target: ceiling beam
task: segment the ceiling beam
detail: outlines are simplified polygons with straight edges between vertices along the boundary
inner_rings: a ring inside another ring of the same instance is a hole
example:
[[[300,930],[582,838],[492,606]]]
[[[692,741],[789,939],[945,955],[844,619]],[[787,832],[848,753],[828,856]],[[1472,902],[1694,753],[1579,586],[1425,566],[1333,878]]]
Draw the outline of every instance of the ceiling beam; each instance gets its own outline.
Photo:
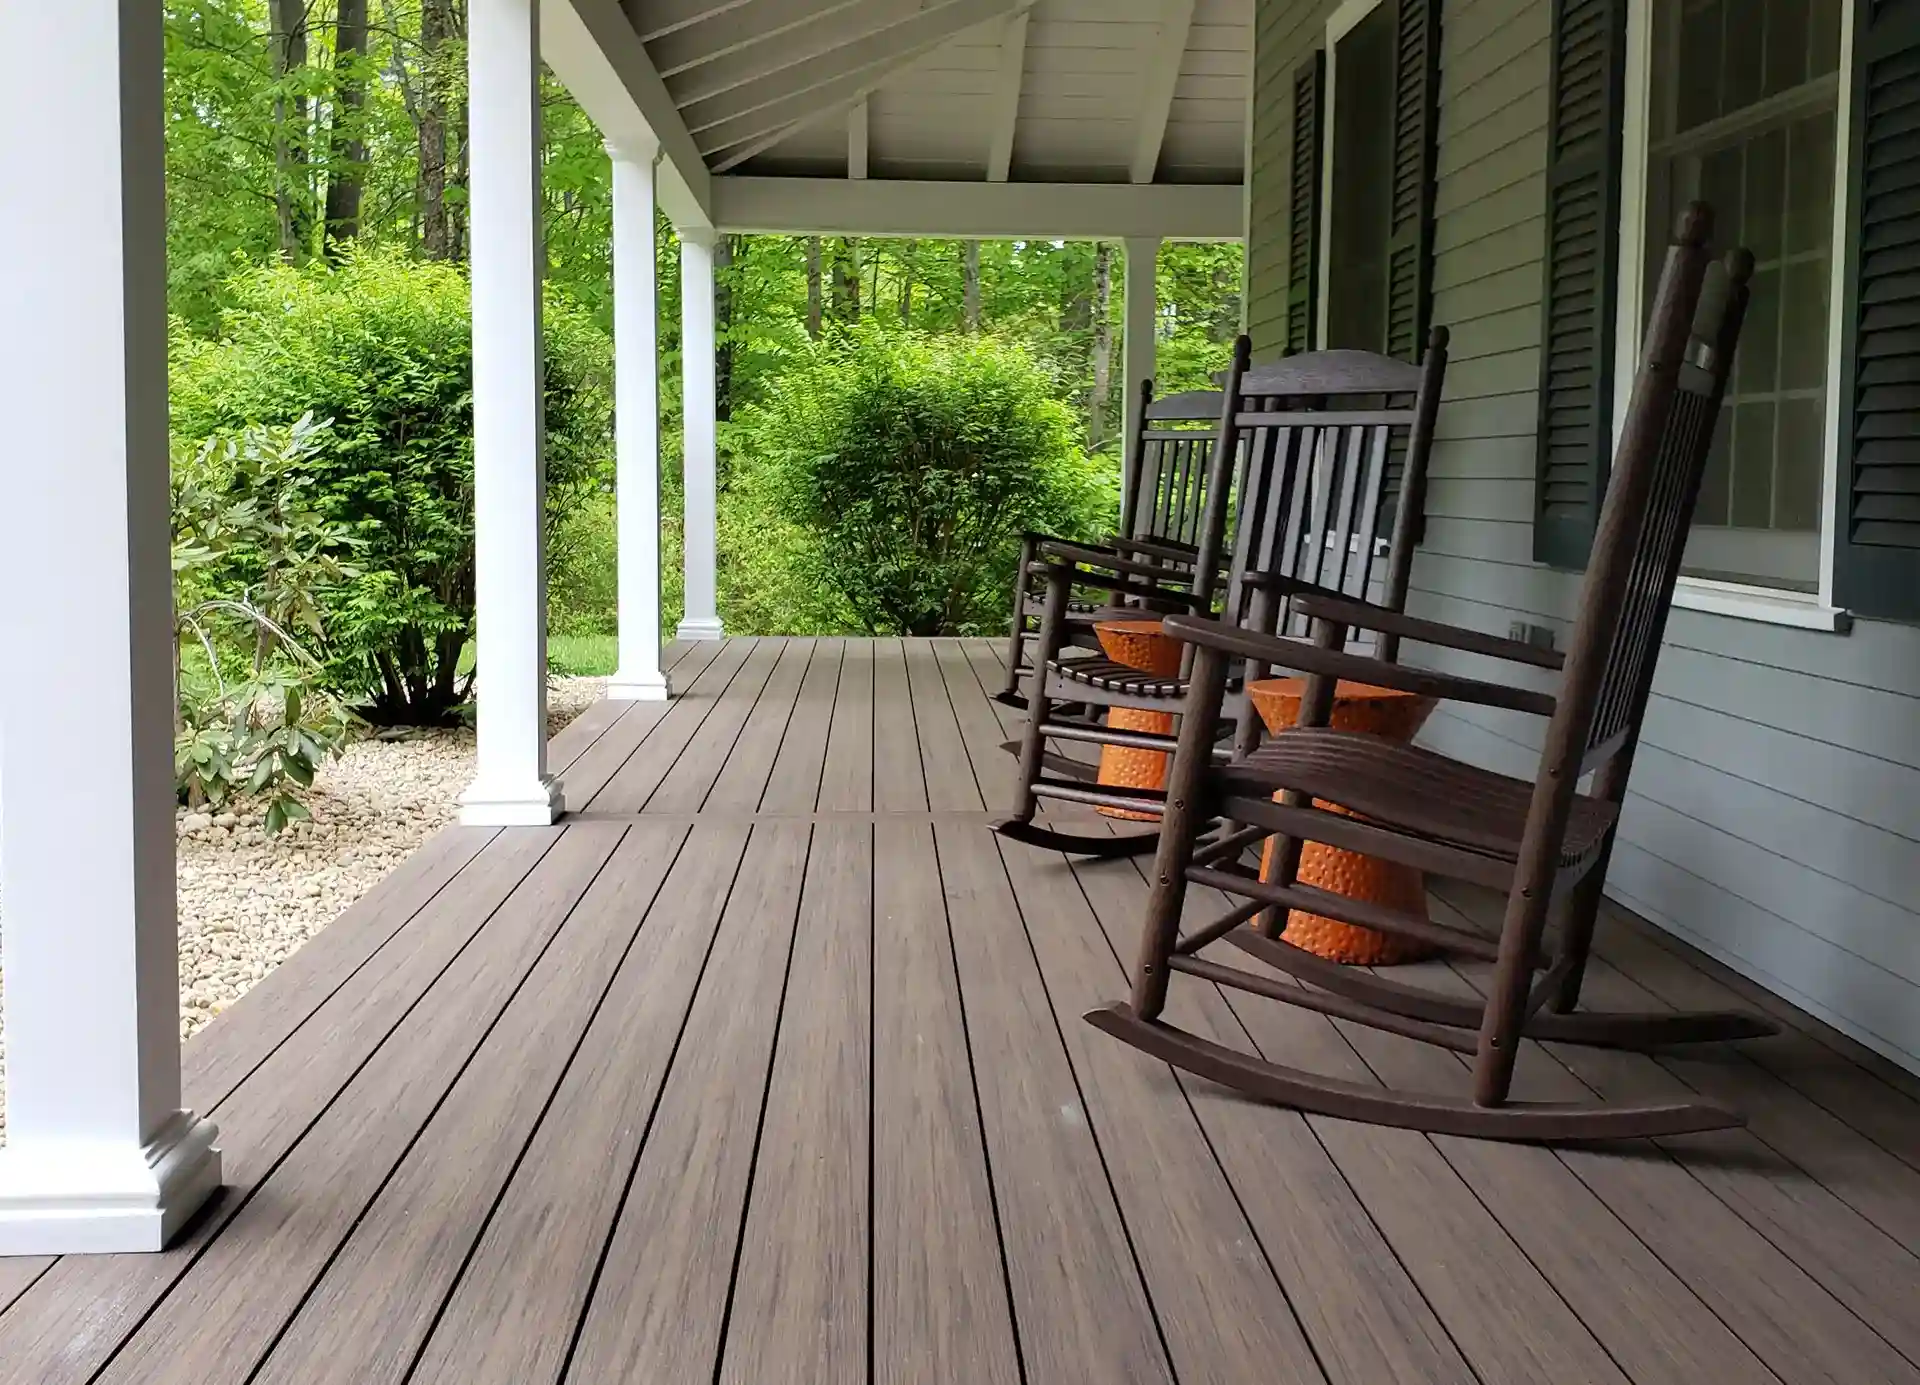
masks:
[[[682,107],[763,79],[795,64],[831,55],[834,50],[912,17],[922,8],[917,0],[864,0],[803,4],[795,0],[777,0],[777,9],[758,2],[726,16],[722,25],[699,25],[660,40],[649,51],[673,95]],[[685,61],[695,41],[704,40],[710,47],[725,39],[724,50],[707,52],[693,62]],[[797,20],[788,18],[796,11],[802,12]]]
[[[870,90],[892,71],[934,49],[961,32],[1007,14],[1031,0],[941,0],[935,7],[916,12],[911,18],[869,34],[810,61],[792,64],[747,87],[683,107],[681,115],[703,151],[710,153],[822,113]]]
[[[636,152],[658,147],[662,155],[658,196],[675,225],[710,226],[709,170],[626,14],[616,0],[549,0],[540,7],[541,56],[610,142]]]
[[[853,179],[866,179],[869,175],[869,108],[867,99],[863,98],[848,110],[848,178]]]
[[[1009,178],[1024,79],[1026,45],[1030,11],[1023,8],[1007,18],[1002,35],[992,106],[992,122],[987,167],[988,181],[1005,182]]]
[[[620,4],[637,35],[644,43],[683,28],[744,7],[752,0],[620,0]]]
[[[715,224],[730,232],[950,238],[1111,239],[1153,237],[1176,240],[1238,240],[1243,234],[1242,190],[1239,185],[987,183],[969,181],[863,180],[735,176],[713,178]]]
[[[1151,38],[1143,49],[1142,98],[1130,171],[1131,181],[1137,184],[1150,183],[1155,178],[1196,5],[1195,0],[1164,0],[1162,18],[1154,27]]]

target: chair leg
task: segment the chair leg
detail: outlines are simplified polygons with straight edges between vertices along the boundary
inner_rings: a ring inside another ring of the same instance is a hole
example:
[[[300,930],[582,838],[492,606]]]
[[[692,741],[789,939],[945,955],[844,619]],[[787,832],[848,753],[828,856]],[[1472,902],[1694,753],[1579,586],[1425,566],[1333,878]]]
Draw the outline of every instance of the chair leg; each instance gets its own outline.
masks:
[[[1578,1005],[1613,846],[1617,835],[1617,827],[1610,830],[1597,858],[1571,894],[1566,921],[1559,940],[1558,954],[1569,959],[1567,970],[1554,994],[1548,998],[1547,1009],[1560,1014],[1571,1013]],[[1599,771],[1592,788],[1593,796],[1618,804],[1622,801],[1637,746],[1627,746]]]
[[[1028,569],[1034,558],[1035,542],[1032,533],[1022,537],[1019,560],[1014,587],[1010,641],[1008,652],[1006,681],[1001,692],[1001,701],[1010,701],[1018,697],[1022,655],[1026,640],[1026,602],[1031,578]]]
[[[1325,727],[1330,722],[1337,690],[1337,680],[1318,674],[1310,676],[1303,691],[1296,726],[1307,728]],[[1299,838],[1278,833],[1273,838],[1272,865],[1272,882],[1288,887],[1295,883],[1304,843]],[[1314,644],[1321,649],[1338,650],[1344,647],[1348,632],[1344,625],[1320,620],[1315,627]],[[1274,908],[1263,911],[1254,921],[1256,929],[1267,939],[1278,939],[1285,926],[1289,911]],[[1306,806],[1306,796],[1289,789],[1282,796],[1283,803],[1292,807]],[[1249,719],[1255,715],[1249,694],[1247,712]]]
[[[1174,759],[1169,771],[1158,847],[1131,1000],[1132,1011],[1140,1020],[1156,1020],[1164,1006],[1172,958],[1183,913],[1187,870],[1192,861],[1197,837],[1209,820],[1202,804],[1226,682],[1227,657],[1218,650],[1199,646]]]
[[[1474,1102],[1482,1107],[1506,1104],[1527,1010],[1527,1001],[1533,973],[1532,959],[1537,955],[1551,905],[1554,864],[1552,842],[1558,840],[1558,832],[1545,835],[1547,844],[1524,856],[1509,899],[1500,937],[1499,952],[1482,1019],[1474,1067]]]
[[[1058,653],[1070,591],[1071,571],[1065,568],[1049,570],[1044,607],[1031,669],[1031,693],[1028,699],[1028,720],[1021,748],[1018,784],[1011,817],[1016,822],[1030,822],[1038,808],[1034,787],[1044,768],[1046,727],[1052,707],[1047,695],[1048,668]]]

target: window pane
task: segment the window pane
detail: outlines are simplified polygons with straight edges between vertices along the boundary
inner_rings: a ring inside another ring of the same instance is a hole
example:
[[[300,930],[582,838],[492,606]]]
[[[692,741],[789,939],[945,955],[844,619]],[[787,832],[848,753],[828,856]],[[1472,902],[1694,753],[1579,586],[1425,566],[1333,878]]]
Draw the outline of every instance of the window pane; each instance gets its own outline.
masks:
[[[1328,255],[1327,347],[1384,351],[1386,331],[1386,277],[1392,171],[1392,105],[1382,94],[1392,89],[1395,6],[1382,4],[1338,41],[1335,52],[1331,219]]]
[[[1653,24],[1650,84],[1645,306],[1649,309],[1675,210],[1697,197],[1714,207],[1719,246],[1745,245],[1757,258],[1751,303],[1725,409],[1714,440],[1687,554],[1688,570],[1704,576],[1802,589],[1817,588],[1822,485],[1827,451],[1824,407],[1830,334],[1831,228],[1833,214],[1840,0],[1650,0]]]

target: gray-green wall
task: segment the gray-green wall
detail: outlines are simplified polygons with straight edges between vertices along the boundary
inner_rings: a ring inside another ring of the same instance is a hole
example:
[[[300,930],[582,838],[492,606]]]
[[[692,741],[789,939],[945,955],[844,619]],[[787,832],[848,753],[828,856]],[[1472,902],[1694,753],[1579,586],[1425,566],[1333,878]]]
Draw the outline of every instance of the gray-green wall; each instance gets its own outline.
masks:
[[[1920,628],[1863,620],[1841,636],[1681,610],[1674,611],[1608,887],[1613,897],[1908,1066],[1920,1071]],[[1447,0],[1444,13],[1433,320],[1452,328],[1453,351],[1432,474],[1427,540],[1415,563],[1410,608],[1417,614],[1502,633],[1518,618],[1565,628],[1579,580],[1530,561],[1549,54],[1550,0]],[[1258,0],[1247,318],[1258,358],[1279,354],[1284,293],[1291,73],[1322,40],[1328,0]],[[1544,726],[1522,715],[1451,706],[1435,717],[1425,739],[1439,750],[1530,777]],[[1512,677],[1509,669],[1421,648],[1435,664]]]

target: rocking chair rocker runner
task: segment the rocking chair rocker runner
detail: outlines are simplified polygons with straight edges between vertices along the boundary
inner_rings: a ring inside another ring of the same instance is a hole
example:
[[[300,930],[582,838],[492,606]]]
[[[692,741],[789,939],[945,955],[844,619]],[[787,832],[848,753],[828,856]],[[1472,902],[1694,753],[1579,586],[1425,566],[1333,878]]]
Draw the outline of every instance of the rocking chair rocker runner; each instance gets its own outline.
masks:
[[[1143,381],[1137,407],[1136,441],[1127,471],[1118,532],[1093,548],[1108,558],[1143,566],[1156,581],[1191,582],[1205,527],[1205,492],[1213,476],[1212,463],[1225,396],[1217,391],[1190,391],[1155,400],[1151,380]],[[1022,675],[1031,669],[1025,654],[1037,632],[1029,627],[1041,618],[1045,602],[1044,584],[1035,582],[1045,569],[1035,565],[1053,545],[1066,542],[1048,535],[1024,535],[1015,583],[1006,683],[994,697],[1004,704],[1022,709],[1028,704],[1018,688]],[[1092,629],[1099,620],[1143,614],[1140,607],[1115,609],[1112,601],[1071,601],[1065,614],[1063,642],[1097,648]],[[1236,344],[1236,355],[1243,360],[1249,343],[1243,335]]]
[[[1382,1124],[1470,1136],[1526,1140],[1599,1139],[1669,1135],[1741,1124],[1739,1115],[1706,1104],[1601,1105],[1509,1103],[1513,1064],[1524,1037],[1623,1047],[1748,1038],[1775,1031],[1750,1014],[1603,1014],[1576,1009],[1616,824],[1685,543],[1747,302],[1752,256],[1738,250],[1709,272],[1710,211],[1696,204],[1667,257],[1567,655],[1323,597],[1296,603],[1317,625],[1311,647],[1208,620],[1173,616],[1166,630],[1196,647],[1192,686],[1166,793],[1167,803],[1131,1002],[1089,1012],[1090,1023],[1170,1063],[1289,1107]],[[1269,1063],[1168,1026],[1160,1018],[1171,973],[1184,973],[1473,1055],[1473,1101],[1364,1087]],[[1531,785],[1412,746],[1325,728],[1339,677],[1548,717],[1539,775]],[[1310,888],[1295,879],[1303,840],[1322,841],[1508,892],[1498,940]],[[1329,964],[1280,940],[1279,925],[1290,907],[1441,944],[1457,954],[1495,964],[1481,1005]],[[1269,661],[1309,675],[1298,725],[1230,764],[1217,763],[1215,737],[1232,659]],[[1337,652],[1349,627],[1561,671],[1555,695],[1406,667]],[[1214,816],[1276,837],[1275,868],[1269,880],[1195,843]],[[1239,926],[1249,907],[1181,936],[1182,905],[1190,881],[1272,907],[1257,926]],[[1195,954],[1221,937],[1302,984],[1230,967]],[[1551,952],[1543,948],[1550,913],[1560,916]]]
[[[1447,331],[1435,328],[1421,366],[1358,350],[1306,353],[1253,369],[1240,351],[1229,374],[1200,544],[1203,555],[1228,551],[1221,619],[1265,632],[1308,633],[1300,601],[1310,596],[1356,601],[1362,609],[1402,610],[1423,507],[1426,469],[1447,359]],[[1006,747],[1020,756],[1020,777],[1011,815],[995,825],[1003,836],[1040,847],[1102,858],[1152,851],[1158,831],[1077,833],[1034,823],[1040,797],[1158,816],[1165,797],[1157,791],[1089,785],[1093,767],[1048,750],[1049,740],[1171,752],[1173,736],[1101,725],[1098,716],[1107,707],[1177,714],[1188,692],[1185,678],[1144,674],[1107,658],[1062,658],[1072,588],[1103,589],[1161,610],[1211,612],[1219,564],[1197,561],[1186,587],[1172,587],[1145,565],[1112,559],[1095,549],[1053,542],[1033,568],[1047,583],[1026,701],[1032,710],[1023,740]],[[1382,506],[1395,453],[1402,455],[1401,483],[1379,609],[1369,604]],[[1259,721],[1244,695],[1244,685],[1265,676],[1266,663],[1255,657],[1232,683],[1225,714],[1237,721],[1236,754],[1253,748]],[[1376,648],[1391,659],[1394,635]]]

